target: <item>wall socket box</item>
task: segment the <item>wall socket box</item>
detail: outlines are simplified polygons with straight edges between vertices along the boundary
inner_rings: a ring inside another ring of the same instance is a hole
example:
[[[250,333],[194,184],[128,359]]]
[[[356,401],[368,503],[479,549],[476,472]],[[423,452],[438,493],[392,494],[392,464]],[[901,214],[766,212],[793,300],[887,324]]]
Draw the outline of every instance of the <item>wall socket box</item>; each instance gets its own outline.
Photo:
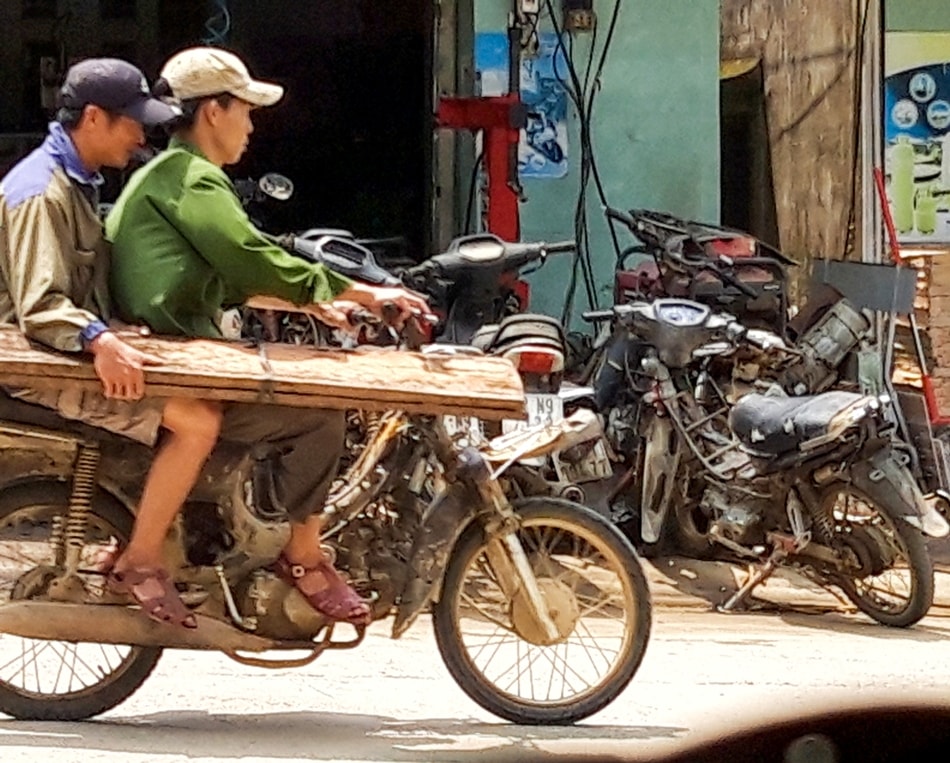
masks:
[[[593,0],[562,0],[562,7],[564,15],[564,28],[569,31],[588,31],[594,28],[595,20],[595,15],[593,9]]]

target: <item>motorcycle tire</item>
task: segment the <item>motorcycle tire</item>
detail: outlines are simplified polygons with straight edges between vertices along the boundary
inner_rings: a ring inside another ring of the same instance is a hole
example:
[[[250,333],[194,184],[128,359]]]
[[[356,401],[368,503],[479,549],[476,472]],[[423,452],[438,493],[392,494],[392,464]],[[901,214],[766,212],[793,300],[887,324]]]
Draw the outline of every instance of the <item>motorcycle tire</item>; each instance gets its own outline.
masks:
[[[0,633],[0,712],[21,720],[77,721],[95,716],[118,705],[138,689],[155,667],[162,653],[160,648],[35,640]],[[70,485],[64,481],[41,480],[10,486],[0,492],[0,605],[19,598],[27,599],[34,595],[42,596],[43,582],[56,574],[52,538],[55,524],[60,525],[67,512],[70,498]],[[121,503],[98,490],[93,497],[81,558],[89,567],[96,551],[108,546],[113,537],[123,546],[131,533],[133,518]],[[82,574],[88,591],[102,585],[103,575]],[[33,664],[25,664],[29,656]]]
[[[589,508],[561,499],[534,497],[513,503],[520,522],[518,535],[561,638],[547,647],[531,641],[518,607],[502,593],[485,553],[486,539],[482,526],[475,521],[463,534],[452,553],[433,616],[436,640],[447,668],[462,690],[485,710],[514,723],[538,725],[571,724],[593,714],[614,700],[632,679],[643,659],[651,628],[651,605],[647,580],[633,546],[616,528]],[[511,666],[503,665],[507,653],[515,659]],[[548,696],[538,696],[546,688]]]
[[[888,505],[883,498],[846,483],[835,483],[821,493],[821,508],[823,512],[833,511],[835,525],[844,535],[844,543],[852,550],[860,565],[859,574],[851,576],[834,574],[834,582],[859,609],[878,623],[893,627],[908,627],[922,619],[930,609],[934,596],[934,569],[922,532],[899,518],[905,511],[901,507]],[[841,496],[853,497],[866,508],[862,516],[838,509]],[[907,583],[898,579],[896,592],[894,578],[899,570],[907,573]],[[857,522],[847,520],[849,515],[862,518]],[[887,593],[882,589],[891,581]]]

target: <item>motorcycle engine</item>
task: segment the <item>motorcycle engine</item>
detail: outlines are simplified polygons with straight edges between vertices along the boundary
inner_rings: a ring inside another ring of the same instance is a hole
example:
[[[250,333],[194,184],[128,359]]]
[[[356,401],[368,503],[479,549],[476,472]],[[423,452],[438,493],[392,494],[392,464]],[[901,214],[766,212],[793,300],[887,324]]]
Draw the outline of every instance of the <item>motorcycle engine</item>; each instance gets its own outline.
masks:
[[[705,490],[700,503],[700,508],[710,519],[710,534],[713,538],[717,535],[729,541],[745,546],[750,546],[765,543],[765,529],[763,520],[768,514],[770,500],[766,498],[754,498],[747,493],[719,485],[711,485]]]

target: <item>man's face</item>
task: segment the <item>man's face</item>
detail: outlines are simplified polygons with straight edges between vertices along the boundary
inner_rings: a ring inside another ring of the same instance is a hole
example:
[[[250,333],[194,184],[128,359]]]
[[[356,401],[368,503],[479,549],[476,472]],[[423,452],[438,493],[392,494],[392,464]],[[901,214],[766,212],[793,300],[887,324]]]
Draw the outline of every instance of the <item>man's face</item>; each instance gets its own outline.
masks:
[[[225,165],[235,164],[240,160],[248,146],[249,137],[253,130],[251,115],[253,106],[249,103],[238,98],[232,98],[226,108],[215,102],[217,113],[217,118],[214,124],[214,136]]]
[[[145,144],[145,135],[143,127],[139,122],[127,116],[121,115],[112,115],[102,112],[100,118],[95,121],[95,132],[101,165],[118,169],[126,167],[137,150]]]

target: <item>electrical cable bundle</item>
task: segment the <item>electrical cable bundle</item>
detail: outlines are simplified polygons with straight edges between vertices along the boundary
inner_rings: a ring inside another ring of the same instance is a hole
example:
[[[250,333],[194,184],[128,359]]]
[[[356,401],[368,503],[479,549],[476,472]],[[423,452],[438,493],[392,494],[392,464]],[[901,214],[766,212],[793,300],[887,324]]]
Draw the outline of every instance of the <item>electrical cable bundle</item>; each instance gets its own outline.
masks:
[[[563,325],[568,326],[573,311],[578,275],[583,277],[589,308],[595,310],[599,308],[592,264],[587,206],[587,196],[590,180],[593,179],[602,207],[609,207],[597,164],[591,133],[592,116],[595,97],[601,86],[601,77],[618,20],[621,0],[616,0],[596,68],[593,65],[597,43],[598,26],[595,21],[583,81],[574,62],[573,40],[559,23],[551,0],[545,0],[558,41],[555,57],[554,73],[568,95],[577,111],[580,128],[580,179],[574,219],[574,236],[578,244],[561,319]],[[569,83],[557,72],[558,52],[562,53],[568,68]],[[616,253],[620,256],[620,247],[613,226],[608,226]],[[569,42],[565,46],[565,35]]]

